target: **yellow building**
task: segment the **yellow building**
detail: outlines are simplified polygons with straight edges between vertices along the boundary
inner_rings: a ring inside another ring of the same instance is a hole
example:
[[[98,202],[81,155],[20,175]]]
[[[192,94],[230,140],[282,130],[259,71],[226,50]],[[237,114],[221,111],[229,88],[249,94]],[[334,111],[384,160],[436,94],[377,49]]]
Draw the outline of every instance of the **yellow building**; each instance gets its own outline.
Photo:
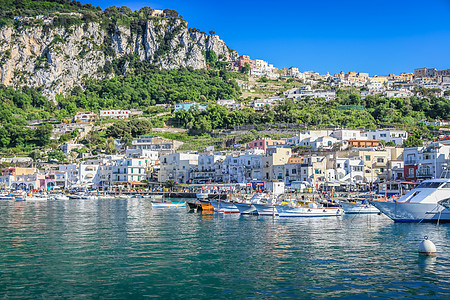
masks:
[[[290,148],[268,148],[266,151],[266,155],[262,157],[263,167],[263,178],[267,180],[271,180],[278,179],[278,176],[274,170],[274,166],[284,165],[288,163],[292,155],[292,152]]]
[[[372,77],[371,76],[370,81],[379,82],[383,84],[384,83],[388,82],[388,78],[384,76],[376,75]]]
[[[362,150],[358,151],[359,157],[364,161],[365,169],[365,178],[366,182],[374,182],[378,177],[381,180],[385,180],[389,172],[387,169],[389,160],[401,160],[403,156],[403,148],[387,147],[383,150],[377,150],[379,151],[371,150]]]
[[[10,167],[8,168],[3,168],[2,171],[2,176],[15,175],[31,175],[35,174],[36,170],[35,168],[30,168],[14,167]]]

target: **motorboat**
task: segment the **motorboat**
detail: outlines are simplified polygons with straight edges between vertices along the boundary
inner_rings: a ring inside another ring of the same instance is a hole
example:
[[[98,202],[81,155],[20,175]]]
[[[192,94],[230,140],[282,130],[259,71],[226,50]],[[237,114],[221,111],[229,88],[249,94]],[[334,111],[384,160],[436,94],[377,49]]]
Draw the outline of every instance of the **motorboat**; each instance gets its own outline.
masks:
[[[4,193],[0,194],[0,201],[3,200],[7,201],[10,200],[15,200],[15,195],[14,195],[7,193]]]
[[[447,203],[443,200],[449,199],[450,189],[450,172],[444,170],[443,174],[443,178],[424,180],[417,188],[413,189],[403,196],[397,199],[382,201],[372,200],[368,202],[373,205],[390,218],[397,222],[425,222],[450,221],[450,209],[440,203]]]
[[[288,205],[275,205],[278,212],[279,217],[331,217],[340,216],[343,214],[343,210],[339,208],[333,207],[324,207],[323,205],[316,203],[309,203],[307,206],[298,204]]]
[[[84,194],[86,195],[83,195],[79,198],[82,200],[98,200],[98,196],[96,195],[88,194]]]
[[[17,195],[15,198],[16,201],[47,201],[48,199],[48,195],[44,194],[29,194],[25,193],[21,195]]]
[[[267,194],[263,193],[255,193],[249,200],[235,201],[233,201],[234,204],[238,209],[241,214],[258,215],[258,212],[254,204],[262,203],[263,202],[267,202]]]
[[[211,200],[210,201],[210,202],[213,207],[215,212],[228,213],[238,213],[240,212],[238,208],[235,205],[235,203],[229,201]]]
[[[69,200],[71,199],[67,196],[63,194],[56,194],[58,195],[54,195],[53,198],[56,200],[64,201],[65,200]]]
[[[351,199],[351,198],[347,200],[349,201],[342,201],[340,204],[342,208],[346,214],[376,214],[381,212],[374,206],[370,204],[368,200],[370,198],[359,198]],[[382,199],[380,196],[378,200],[384,200]]]
[[[151,202],[152,204],[152,208],[158,209],[169,208],[179,208],[186,207],[186,202]]]

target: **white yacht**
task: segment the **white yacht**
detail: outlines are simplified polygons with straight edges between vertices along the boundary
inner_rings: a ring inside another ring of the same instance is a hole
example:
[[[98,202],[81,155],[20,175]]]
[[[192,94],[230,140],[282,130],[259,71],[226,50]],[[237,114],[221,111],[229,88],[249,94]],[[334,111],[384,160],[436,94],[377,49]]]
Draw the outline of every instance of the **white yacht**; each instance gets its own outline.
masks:
[[[450,222],[450,209],[440,204],[441,200],[447,200],[450,196],[450,173],[447,169],[443,174],[443,178],[426,180],[417,187],[398,199],[389,201],[379,201],[373,200],[369,202],[390,218],[397,222],[437,222],[438,220],[444,222]]]

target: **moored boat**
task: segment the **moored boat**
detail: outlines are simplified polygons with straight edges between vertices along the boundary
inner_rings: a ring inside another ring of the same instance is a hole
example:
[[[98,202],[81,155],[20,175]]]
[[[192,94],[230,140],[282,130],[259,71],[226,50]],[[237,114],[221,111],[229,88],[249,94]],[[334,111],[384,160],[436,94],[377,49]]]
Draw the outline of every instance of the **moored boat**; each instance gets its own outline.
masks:
[[[380,212],[377,208],[370,204],[366,199],[361,199],[363,200],[345,201],[341,202],[342,209],[343,209],[346,214],[376,214]]]
[[[278,215],[278,212],[276,206],[270,203],[264,203],[266,204],[260,203],[256,204],[255,202],[254,206],[256,209],[258,213],[258,215],[263,216],[273,216]]]
[[[151,202],[152,204],[152,208],[162,209],[163,208],[179,208],[186,207],[186,202]]]
[[[233,202],[226,201],[222,201],[212,200],[210,202],[213,207],[215,212],[228,213],[239,213],[239,209],[237,208]]]
[[[440,204],[440,202],[449,198],[450,190],[450,172],[444,172],[444,178],[425,180],[417,187],[398,199],[383,201],[378,201],[374,200],[368,201],[387,216],[396,222],[435,222],[439,221],[444,222],[450,222],[450,208]]]
[[[280,218],[281,217],[331,217],[340,216],[343,214],[343,210],[339,208],[333,207],[329,207],[329,208],[321,206],[316,203],[311,203],[307,206],[295,205],[277,205],[276,207]]]

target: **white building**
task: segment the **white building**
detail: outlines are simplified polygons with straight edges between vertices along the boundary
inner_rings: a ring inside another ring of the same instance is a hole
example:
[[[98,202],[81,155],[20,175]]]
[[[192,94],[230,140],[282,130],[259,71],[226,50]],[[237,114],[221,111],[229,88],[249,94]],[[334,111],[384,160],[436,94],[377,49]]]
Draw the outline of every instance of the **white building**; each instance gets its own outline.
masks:
[[[126,119],[130,117],[131,111],[129,110],[101,110],[100,113],[100,118],[103,119]]]
[[[406,131],[402,130],[388,130],[376,129],[378,130],[365,132],[364,135],[368,140],[379,140],[387,142],[393,142],[397,145],[402,145],[404,141],[408,138],[408,134]]]
[[[262,158],[265,150],[257,149],[252,149],[254,150],[249,150],[244,153],[228,155],[226,157],[222,164],[222,170],[223,176],[222,181],[226,182],[249,183],[247,182],[257,181],[262,179]]]
[[[335,167],[335,180],[343,182],[343,181],[351,183],[364,183],[364,161],[358,157],[353,158],[336,158]]]
[[[221,182],[223,182],[222,168],[222,164],[226,157],[226,156],[219,153],[208,152],[210,153],[200,153],[198,160],[198,168],[194,170],[193,179],[193,183]]]
[[[403,153],[405,178],[407,180],[420,181],[432,178],[440,178],[445,166],[449,164],[450,156],[450,145],[441,143],[433,143],[429,145],[421,147],[417,147],[405,148]]]
[[[129,186],[138,185],[142,184],[142,181],[147,180],[147,163],[144,158],[123,158],[115,161],[112,166],[112,176],[111,180],[113,185],[120,186]]]
[[[179,183],[190,183],[193,174],[191,173],[198,168],[198,161],[199,155],[190,153],[180,153],[164,154],[160,157],[160,170],[158,174],[158,182],[167,182],[168,180],[172,180]]]
[[[365,140],[368,138],[360,131],[362,130],[342,129],[338,129],[333,131],[330,135],[331,137],[335,137],[337,139],[342,142],[344,141],[351,140]]]

